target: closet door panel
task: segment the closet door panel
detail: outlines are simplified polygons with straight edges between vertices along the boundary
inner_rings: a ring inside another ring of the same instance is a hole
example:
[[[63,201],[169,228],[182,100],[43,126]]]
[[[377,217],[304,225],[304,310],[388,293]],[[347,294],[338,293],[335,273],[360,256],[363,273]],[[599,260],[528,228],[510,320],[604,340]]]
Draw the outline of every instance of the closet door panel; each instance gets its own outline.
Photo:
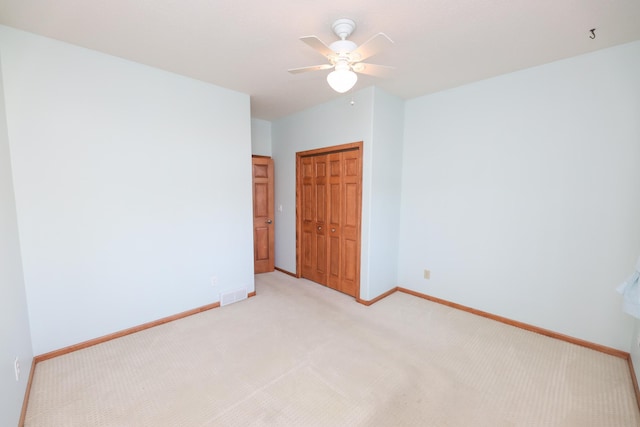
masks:
[[[315,203],[314,210],[314,232],[315,236],[314,238],[315,246],[313,256],[315,257],[314,262],[314,281],[322,284],[327,285],[327,232],[326,228],[327,224],[326,218],[328,209],[327,198],[327,155],[313,157],[314,171],[314,175],[313,179]]]
[[[301,188],[300,194],[301,200],[300,204],[301,226],[302,224],[300,249],[302,252],[301,276],[311,280],[315,280],[315,259],[315,250],[316,246],[315,241],[315,207],[316,203],[315,199],[314,172],[314,163],[312,158],[301,158],[300,172]]]
[[[356,297],[359,287],[360,268],[359,264],[360,256],[360,245],[361,191],[361,152],[357,150],[343,152],[342,164],[343,175],[342,180],[342,228],[341,239],[342,243],[341,272],[341,291]]]
[[[342,264],[341,260],[342,254],[342,208],[343,204],[342,189],[342,178],[343,172],[342,157],[342,153],[333,153],[328,155],[329,165],[328,204],[328,225],[329,245],[328,286],[337,290],[341,290],[342,272]]]

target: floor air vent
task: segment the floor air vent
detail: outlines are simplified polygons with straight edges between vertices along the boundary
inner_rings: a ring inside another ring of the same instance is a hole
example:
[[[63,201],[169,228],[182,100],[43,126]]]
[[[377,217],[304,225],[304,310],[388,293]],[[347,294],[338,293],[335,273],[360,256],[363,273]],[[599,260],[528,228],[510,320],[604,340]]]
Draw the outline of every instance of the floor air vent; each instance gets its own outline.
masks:
[[[239,289],[220,294],[220,306],[224,306],[243,300],[247,298],[247,288],[241,288]]]

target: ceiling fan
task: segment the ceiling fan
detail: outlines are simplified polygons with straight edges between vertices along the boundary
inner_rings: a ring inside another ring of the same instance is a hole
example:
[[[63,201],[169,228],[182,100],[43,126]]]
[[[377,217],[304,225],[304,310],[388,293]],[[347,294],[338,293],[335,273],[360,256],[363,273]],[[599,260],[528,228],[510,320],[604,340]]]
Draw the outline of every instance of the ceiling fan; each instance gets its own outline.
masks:
[[[374,55],[387,46],[394,43],[385,33],[378,33],[360,46],[347,39],[355,29],[355,23],[352,19],[343,18],[335,21],[331,28],[340,40],[327,45],[314,35],[301,37],[302,41],[328,59],[329,63],[325,64],[291,69],[287,70],[294,74],[312,71],[334,69],[327,77],[327,82],[336,92],[343,93],[351,89],[357,81],[357,73],[378,76],[386,76],[394,67],[366,63],[362,61]]]

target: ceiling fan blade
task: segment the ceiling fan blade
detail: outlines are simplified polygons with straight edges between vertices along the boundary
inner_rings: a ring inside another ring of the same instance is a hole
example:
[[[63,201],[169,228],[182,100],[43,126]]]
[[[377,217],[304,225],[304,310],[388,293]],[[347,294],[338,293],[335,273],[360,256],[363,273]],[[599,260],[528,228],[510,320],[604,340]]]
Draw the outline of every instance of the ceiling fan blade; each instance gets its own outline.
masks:
[[[336,54],[329,47],[316,36],[307,36],[299,38],[302,41],[325,57]]]
[[[360,61],[368,58],[376,54],[386,47],[392,45],[393,41],[384,33],[378,33],[358,47],[356,50],[351,53],[353,61]]]
[[[334,66],[330,64],[321,64],[323,65],[319,65],[303,67],[291,69],[288,70],[289,73],[295,74],[307,72],[314,71],[324,70],[333,68]]]
[[[355,72],[367,75],[370,75],[378,77],[389,77],[394,69],[396,67],[373,64],[365,63],[357,63],[352,65],[352,68]]]

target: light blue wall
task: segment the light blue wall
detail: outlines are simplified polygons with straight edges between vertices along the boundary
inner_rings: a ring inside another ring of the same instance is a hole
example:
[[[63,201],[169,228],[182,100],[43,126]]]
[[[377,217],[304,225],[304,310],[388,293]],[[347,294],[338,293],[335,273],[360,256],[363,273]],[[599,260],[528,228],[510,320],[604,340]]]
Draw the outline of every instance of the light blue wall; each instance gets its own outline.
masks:
[[[637,380],[640,381],[640,320],[635,320],[635,329],[633,337],[631,344],[631,356],[633,364],[636,377]]]
[[[404,124],[404,101],[375,87],[372,124],[373,130],[371,181],[370,189],[371,209],[369,249],[369,293],[365,299],[371,299],[397,286],[397,263],[399,239],[402,163],[403,132]]]
[[[0,426],[17,426],[33,357],[29,326],[27,302],[23,276],[12,174],[5,110],[2,75],[0,71],[0,397]],[[15,381],[14,361],[18,356],[21,367],[20,381]]]
[[[296,272],[295,207],[295,152],[359,141],[363,141],[363,178],[360,298],[369,300],[396,286],[396,271],[399,219],[403,113],[403,101],[375,87],[371,87],[273,122],[272,127],[272,151],[275,165],[276,241],[276,266],[291,272]],[[277,211],[282,205],[282,212]]]
[[[110,56],[0,26],[9,142],[12,154],[14,186],[34,353],[40,354],[217,301],[221,291],[242,287],[254,290],[251,199],[251,148],[249,96]],[[218,287],[211,285],[211,276],[217,276]]]
[[[272,150],[275,168],[276,240],[276,258],[275,262],[276,266],[290,272],[296,272],[296,201],[295,197],[296,185],[296,152],[354,142],[363,141],[363,222],[368,223],[370,201],[369,196],[371,159],[372,129],[371,124],[374,92],[372,87],[347,96],[340,97],[333,101],[319,105],[308,110],[272,122]],[[368,254],[363,253],[361,258],[361,283],[368,283],[364,274],[367,270]],[[364,243],[368,240],[367,227],[363,226],[362,239]],[[353,97],[354,104],[349,104]]]
[[[589,341],[629,351],[633,328],[632,318],[621,312],[621,298],[614,289],[628,274],[640,252],[640,41],[486,80],[406,102],[401,228],[398,284],[417,291]],[[423,269],[431,269],[432,279],[423,280]]]
[[[251,137],[252,155],[271,156],[272,152],[271,145],[271,122],[269,121],[251,118]]]

